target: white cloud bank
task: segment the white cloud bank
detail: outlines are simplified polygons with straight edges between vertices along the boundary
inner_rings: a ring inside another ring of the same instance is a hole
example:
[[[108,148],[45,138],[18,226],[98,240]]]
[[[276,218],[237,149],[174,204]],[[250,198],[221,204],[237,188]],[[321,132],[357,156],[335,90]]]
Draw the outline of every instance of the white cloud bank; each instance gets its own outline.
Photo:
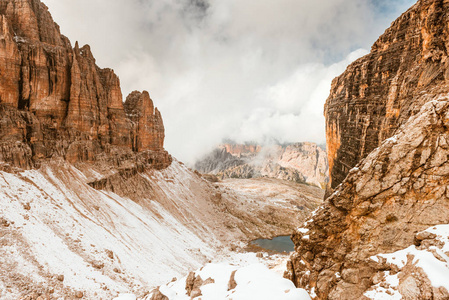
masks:
[[[135,89],[148,91],[162,113],[166,129],[166,149],[179,159],[190,162],[227,137],[239,141],[275,139],[282,142],[312,141],[320,143],[325,141],[324,131],[323,104],[328,95],[332,78],[342,72],[349,62],[368,52],[360,49],[369,47],[395,17],[412,4],[412,0],[329,0],[323,1],[295,0],[119,0],[43,0],[49,7],[62,32],[72,40],[90,44],[100,67],[113,67],[121,79],[124,96]]]

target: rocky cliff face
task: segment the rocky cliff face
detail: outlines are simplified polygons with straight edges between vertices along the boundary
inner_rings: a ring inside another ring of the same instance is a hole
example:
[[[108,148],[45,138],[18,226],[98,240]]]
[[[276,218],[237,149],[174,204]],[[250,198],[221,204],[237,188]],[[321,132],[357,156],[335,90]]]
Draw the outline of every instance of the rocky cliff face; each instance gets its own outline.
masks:
[[[234,168],[245,164],[246,160],[238,156],[235,156],[228,152],[226,148],[218,147],[201,159],[195,163],[194,168],[198,171],[204,174],[216,174],[225,170]]]
[[[54,23],[45,5],[38,0],[4,0],[0,4],[0,159],[3,163],[3,169],[12,167],[29,168],[38,166],[41,160],[57,156],[63,157],[71,163],[104,159],[103,153],[107,154],[115,164],[134,155],[133,152],[152,151],[153,161],[144,162],[164,167],[170,164],[171,158],[163,149],[164,129],[160,114],[154,107],[148,93],[130,95],[129,104],[126,113],[123,105],[119,79],[111,69],[102,69],[98,67],[88,45],[80,48],[77,42],[73,49],[69,40],[60,33],[58,25]]]
[[[267,177],[293,181],[300,183],[306,183],[323,188],[327,185],[328,167],[325,151],[315,144],[307,143],[298,143],[285,146],[279,145],[270,145],[264,146],[253,144],[241,145],[243,144],[225,144],[221,145],[210,154],[195,164],[195,168],[202,173],[210,173],[215,174],[222,178],[248,178]]]
[[[331,187],[334,188],[343,181],[351,168],[389,137],[414,114],[419,111],[425,100],[416,98],[418,94],[431,92],[439,95],[447,90],[446,83],[449,77],[447,56],[448,28],[444,25],[447,21],[447,2],[428,0],[419,2],[397,19],[373,45],[371,53],[350,65],[344,73],[333,81],[330,95],[325,106],[328,154],[331,180]]]
[[[422,269],[416,266],[414,255],[409,256],[402,269],[384,260],[372,259],[378,253],[392,253],[414,244],[418,247],[429,248],[429,244],[421,247],[421,241],[428,238],[421,231],[433,225],[449,223],[449,195],[447,189],[449,181],[449,170],[447,162],[449,157],[448,134],[449,108],[449,63],[448,56],[449,36],[447,24],[449,20],[449,2],[434,0],[421,0],[395,21],[373,46],[371,53],[350,65],[344,73],[333,81],[331,93],[325,107],[329,163],[333,193],[309,221],[293,235],[296,251],[292,256],[287,275],[298,286],[308,288],[317,299],[368,299],[378,284],[385,282],[386,273],[397,276],[397,288],[394,292],[404,299],[449,299],[448,289],[431,281]],[[443,262],[448,260],[437,253],[442,246],[435,243],[434,249],[429,252],[430,257]]]
[[[164,136],[164,127],[161,115],[157,108],[155,108],[149,94],[145,91],[142,93],[134,90],[126,99],[124,106],[126,114],[132,122],[134,127],[132,131],[132,146],[134,151],[139,151],[150,150],[157,151],[163,148]]]

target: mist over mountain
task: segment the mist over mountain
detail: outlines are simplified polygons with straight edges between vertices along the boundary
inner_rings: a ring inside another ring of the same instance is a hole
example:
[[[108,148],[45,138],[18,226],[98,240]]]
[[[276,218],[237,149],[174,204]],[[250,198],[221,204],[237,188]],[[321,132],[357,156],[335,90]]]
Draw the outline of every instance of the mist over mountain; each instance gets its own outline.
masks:
[[[274,138],[282,142],[313,142],[321,144],[325,142],[325,129],[322,108],[330,90],[331,80],[343,71],[350,62],[367,53],[371,45],[392,21],[412,4],[412,0],[379,1],[369,0],[340,0],[315,2],[307,0],[220,1],[216,0],[199,1],[181,0],[156,1],[152,0],[117,0],[113,2],[105,0],[46,0],[55,20],[72,40],[90,44],[96,56],[99,65],[112,67],[120,76],[124,94],[137,90],[148,90],[152,99],[160,99],[158,106],[164,117],[167,136],[166,148],[175,157],[191,164],[221,142],[223,138],[231,138],[240,143],[251,140],[261,143],[266,139]]]

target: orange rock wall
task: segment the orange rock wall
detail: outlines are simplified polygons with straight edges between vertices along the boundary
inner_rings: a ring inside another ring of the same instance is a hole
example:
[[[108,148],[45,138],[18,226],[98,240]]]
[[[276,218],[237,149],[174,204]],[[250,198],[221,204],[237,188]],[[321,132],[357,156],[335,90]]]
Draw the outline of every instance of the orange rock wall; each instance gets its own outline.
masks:
[[[147,91],[142,92],[134,91],[127,98],[125,102],[125,110],[128,117],[133,123],[133,131],[132,146],[135,151],[150,150],[157,150],[162,148],[165,136],[164,133],[164,127],[161,115],[157,108],[156,109]]]
[[[397,275],[397,270],[382,262],[375,262],[370,257],[379,253],[391,253],[418,243],[417,233],[434,225],[449,223],[449,167],[448,163],[449,153],[449,55],[449,2],[440,0],[420,0],[397,19],[373,45],[371,53],[350,65],[344,73],[333,81],[331,93],[325,107],[329,161],[332,193],[305,225],[291,236],[296,248],[285,275],[298,286],[314,292],[314,299],[365,299],[364,293],[375,288],[379,278],[387,271]],[[403,299],[448,299],[449,291],[429,286],[427,278],[414,273],[399,276],[399,290]],[[416,283],[413,297],[407,295],[407,281]]]
[[[374,44],[371,53],[350,65],[343,74],[335,79],[332,84],[330,95],[325,104],[328,156],[330,171],[330,188],[333,189],[342,182],[349,172],[361,159],[365,157],[384,140],[392,135],[399,126],[418,110],[423,103],[409,102],[410,98],[448,78],[448,62],[446,58],[448,41],[447,36],[448,31],[447,20],[447,5],[445,1],[426,0],[420,1],[396,20]]]
[[[60,34],[59,27],[53,20],[46,6],[38,0],[5,0],[0,2],[0,106],[8,106],[1,115],[0,132],[0,147],[3,147],[3,160],[14,165],[26,166],[38,159],[62,156],[72,162],[95,160],[98,154],[110,151],[112,147],[117,147],[124,151],[163,151],[164,129],[160,113],[156,110],[148,96],[151,106],[145,101],[139,102],[142,117],[137,123],[125,115],[119,79],[111,69],[99,69],[88,45],[80,48],[77,42],[73,49],[68,39]],[[11,146],[11,140],[23,143],[22,148],[27,149],[26,153],[31,153],[31,158],[23,160],[19,164],[6,153]],[[137,138],[138,146],[134,145]]]

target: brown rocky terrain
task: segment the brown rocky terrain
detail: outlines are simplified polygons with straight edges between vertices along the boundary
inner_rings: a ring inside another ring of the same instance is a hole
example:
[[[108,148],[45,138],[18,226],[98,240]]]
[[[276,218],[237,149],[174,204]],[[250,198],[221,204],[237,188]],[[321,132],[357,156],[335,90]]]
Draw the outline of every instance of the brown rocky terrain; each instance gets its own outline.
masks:
[[[109,164],[120,167],[130,163],[137,165],[151,165],[158,168],[168,167],[172,158],[163,150],[164,130],[161,116],[146,92],[142,93],[134,92],[128,97],[124,107],[118,78],[111,69],[102,69],[98,67],[88,45],[80,48],[76,42],[74,48],[65,36],[60,34],[59,27],[53,20],[45,5],[38,0],[5,0],[0,3],[0,98],[0,158],[2,169],[38,167],[43,160],[55,157],[62,157],[71,163],[105,161],[105,153]],[[137,152],[147,152],[143,155],[136,155]]]
[[[306,220],[310,213],[318,207],[322,202],[324,191],[317,187],[271,178],[253,178],[251,179],[227,179],[213,184],[220,192],[220,200],[217,204],[239,220],[232,226],[236,226],[249,237],[262,237],[269,238],[284,235],[289,235]]]
[[[197,162],[194,168],[203,173],[209,173],[214,174],[221,178],[253,178],[264,177],[281,179],[294,182],[310,184],[322,188],[326,187],[328,180],[328,166],[326,156],[326,152],[320,147],[313,143],[306,142],[302,143],[295,143],[287,145],[273,145],[241,144],[227,143],[221,145],[211,153]]]
[[[398,297],[405,299],[449,299],[449,291],[443,287],[432,285],[426,273],[414,263],[411,254],[408,264],[401,269],[371,257],[381,253],[392,253],[413,245],[421,247],[421,241],[433,238],[420,232],[434,225],[449,223],[449,195],[447,191],[449,180],[448,158],[449,86],[448,33],[449,3],[445,1],[431,0],[420,0],[392,24],[373,46],[371,53],[350,65],[344,73],[333,81],[331,93],[325,107],[328,152],[332,192],[323,205],[307,223],[293,235],[296,251],[292,256],[286,274],[297,286],[307,288],[316,299],[369,299],[366,291],[383,282],[384,272],[398,277]],[[441,261],[445,261],[433,248],[430,255]]]

